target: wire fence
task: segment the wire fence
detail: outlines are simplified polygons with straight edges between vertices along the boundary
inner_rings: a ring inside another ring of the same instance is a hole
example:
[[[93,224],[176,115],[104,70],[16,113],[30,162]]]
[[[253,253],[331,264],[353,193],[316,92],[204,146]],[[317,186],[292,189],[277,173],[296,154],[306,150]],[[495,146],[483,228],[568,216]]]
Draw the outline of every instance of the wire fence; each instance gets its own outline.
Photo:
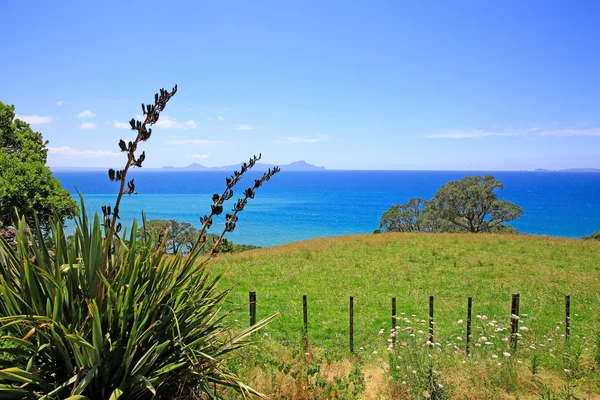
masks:
[[[306,349],[309,345],[353,352],[362,349],[385,331],[386,336],[390,333],[392,347],[396,342],[396,331],[409,329],[413,332],[424,335],[429,343],[433,343],[440,337],[450,337],[461,340],[461,351],[469,354],[473,347],[473,331],[476,326],[493,327],[495,331],[504,332],[513,350],[521,343],[522,329],[549,332],[567,342],[572,335],[573,319],[571,312],[571,296],[566,295],[551,302],[545,301],[534,316],[523,309],[519,293],[512,294],[506,304],[492,307],[490,302],[479,302],[473,297],[465,298],[463,307],[457,307],[456,302],[449,304],[444,297],[429,296],[425,299],[402,299],[395,297],[382,298],[364,295],[337,297],[334,302],[328,302],[316,296],[285,297],[275,294],[251,291],[247,293],[234,292],[229,298],[229,321],[235,326],[242,328],[254,324],[259,320],[275,314],[280,314],[262,333],[285,345],[297,346],[302,343]],[[494,309],[494,314],[487,316],[484,309]]]

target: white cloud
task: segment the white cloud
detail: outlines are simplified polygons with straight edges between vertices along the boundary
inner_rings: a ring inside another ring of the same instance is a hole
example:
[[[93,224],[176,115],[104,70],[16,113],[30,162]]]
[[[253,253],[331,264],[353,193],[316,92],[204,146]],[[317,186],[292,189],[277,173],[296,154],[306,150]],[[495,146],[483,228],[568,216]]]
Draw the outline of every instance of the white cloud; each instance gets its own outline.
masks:
[[[284,137],[281,138],[280,142],[289,143],[293,143],[297,144],[304,143],[313,144],[325,141],[328,139],[327,136],[320,136],[322,135],[315,137],[306,136]]]
[[[254,128],[246,124],[240,124],[234,129],[239,130],[253,130]]]
[[[518,136],[518,132],[512,131],[488,131],[472,129],[465,130],[455,129],[450,129],[448,130],[441,130],[435,133],[425,135],[425,137],[433,139],[437,138],[446,139],[477,139],[481,138],[494,136],[499,137]]]
[[[472,129],[463,130],[457,129],[441,130],[434,133],[424,135],[425,138],[436,139],[479,139],[487,137],[529,137],[533,136],[546,137],[591,137],[600,136],[600,128],[596,127],[580,128],[570,128],[548,129],[537,127],[526,129],[514,129],[498,131],[490,130],[491,131]]]
[[[203,139],[172,139],[167,141],[168,144],[179,145],[195,144],[196,145],[209,145],[224,144],[228,142],[224,141],[213,140]]]
[[[221,121],[224,121],[225,119],[225,118],[221,116],[217,116],[217,119]]]
[[[206,154],[191,154],[187,156],[194,158],[195,159],[200,159],[200,160],[204,159],[208,159],[210,155],[208,153]]]
[[[56,104],[58,106],[62,106],[65,102],[61,100],[62,101],[57,101]]]
[[[15,117],[20,120],[24,121],[32,125],[41,124],[45,124],[50,123],[53,119],[53,117],[49,116],[27,115],[22,115],[16,114]]]
[[[131,126],[129,122],[114,121],[113,126],[114,127],[120,129],[131,129]]]
[[[84,111],[80,112],[77,116],[77,117],[82,118],[91,118],[89,119],[96,117],[96,115],[95,113],[90,111],[86,109]]]
[[[76,150],[66,146],[60,147],[48,147],[49,153],[52,156],[69,159],[78,158],[112,158],[122,156],[120,152],[102,151],[83,150],[83,151]]]
[[[87,123],[82,123],[80,126],[81,129],[95,129],[97,127],[94,123],[90,122],[85,122]]]
[[[535,133],[540,136],[549,137],[562,137],[585,136],[600,136],[600,128],[584,128],[582,129],[568,129],[546,130],[537,130]]]
[[[161,115],[158,122],[154,126],[158,128],[167,129],[194,129],[198,126],[197,122],[193,120],[189,120],[185,122],[179,122],[174,119],[172,119],[166,115]],[[145,117],[137,115],[133,117],[138,120],[143,121]]]

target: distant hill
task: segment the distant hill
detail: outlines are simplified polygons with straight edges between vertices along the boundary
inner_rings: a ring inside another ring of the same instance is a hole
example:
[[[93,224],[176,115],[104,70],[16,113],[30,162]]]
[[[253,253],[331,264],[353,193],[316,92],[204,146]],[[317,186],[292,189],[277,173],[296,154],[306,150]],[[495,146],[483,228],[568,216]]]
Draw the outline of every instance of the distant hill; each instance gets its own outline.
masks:
[[[233,171],[239,169],[241,164],[230,165],[218,167],[206,167],[196,162],[185,167],[179,168],[168,166],[162,168],[165,170],[194,171]],[[325,171],[326,168],[312,165],[302,160],[285,165],[280,165],[281,171]],[[272,164],[260,163],[256,163],[253,169],[255,171],[265,171],[276,166]]]

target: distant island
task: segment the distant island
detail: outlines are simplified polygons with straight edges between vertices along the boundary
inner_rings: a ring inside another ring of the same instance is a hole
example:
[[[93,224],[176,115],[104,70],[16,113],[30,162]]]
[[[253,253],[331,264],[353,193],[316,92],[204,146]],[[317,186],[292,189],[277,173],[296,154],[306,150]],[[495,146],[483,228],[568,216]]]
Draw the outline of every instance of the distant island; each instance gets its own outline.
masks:
[[[548,169],[539,168],[534,170],[534,172],[585,172],[596,173],[600,172],[600,169],[594,168],[573,168],[556,170],[552,170]]]
[[[241,164],[237,164],[218,167],[206,167],[197,163],[193,163],[185,167],[178,167],[166,166],[162,168],[163,170],[184,171],[233,171],[239,169]],[[285,165],[279,165],[282,171],[325,171],[327,168],[312,165],[302,160]],[[253,169],[255,171],[265,171],[276,166],[272,164],[256,163]]]
[[[143,168],[142,171],[204,171],[208,172],[215,171],[230,171],[238,170],[241,164],[237,164],[218,167],[206,167],[197,163],[193,163],[187,166],[181,167],[165,166],[161,168]],[[302,160],[285,165],[278,165],[284,171],[326,171],[326,167],[316,166],[312,165]],[[52,172],[66,172],[89,171],[106,171],[108,167],[51,167]],[[272,164],[260,163],[256,163],[253,169],[255,171],[265,171],[276,166]]]

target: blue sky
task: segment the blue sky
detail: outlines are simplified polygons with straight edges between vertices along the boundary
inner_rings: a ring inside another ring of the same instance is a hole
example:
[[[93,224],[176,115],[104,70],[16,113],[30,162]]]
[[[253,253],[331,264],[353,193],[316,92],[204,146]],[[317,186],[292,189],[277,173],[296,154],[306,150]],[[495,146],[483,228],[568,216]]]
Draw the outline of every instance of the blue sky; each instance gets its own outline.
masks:
[[[144,144],[148,167],[183,166],[194,162],[214,166],[238,163],[261,151],[265,162],[284,164],[300,159],[332,169],[516,170],[522,169],[600,167],[600,30],[597,26],[600,1],[463,1],[411,2],[255,1],[33,2],[6,0],[0,3],[4,36],[0,78],[0,101],[15,105],[17,113],[50,141],[50,166],[119,166],[123,161],[117,146],[118,139],[132,137],[122,123],[141,112],[140,103],[151,101],[157,89],[179,84],[179,91],[167,107],[150,141]]]

